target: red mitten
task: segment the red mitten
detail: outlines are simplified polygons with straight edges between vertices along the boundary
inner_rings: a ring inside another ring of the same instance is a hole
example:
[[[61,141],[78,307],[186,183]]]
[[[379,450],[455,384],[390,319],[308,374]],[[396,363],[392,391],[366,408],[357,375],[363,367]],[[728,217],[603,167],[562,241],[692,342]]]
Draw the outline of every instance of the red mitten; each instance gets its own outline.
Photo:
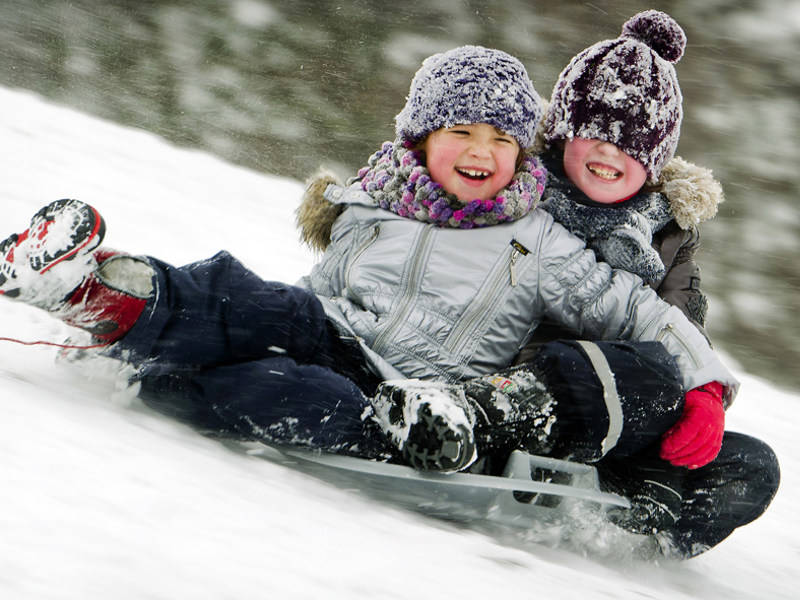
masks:
[[[722,399],[723,386],[715,381],[691,390],[686,393],[683,412],[679,420],[662,437],[660,457],[676,466],[685,466],[691,469],[699,468],[714,460],[720,451],[724,429],[724,411]]]

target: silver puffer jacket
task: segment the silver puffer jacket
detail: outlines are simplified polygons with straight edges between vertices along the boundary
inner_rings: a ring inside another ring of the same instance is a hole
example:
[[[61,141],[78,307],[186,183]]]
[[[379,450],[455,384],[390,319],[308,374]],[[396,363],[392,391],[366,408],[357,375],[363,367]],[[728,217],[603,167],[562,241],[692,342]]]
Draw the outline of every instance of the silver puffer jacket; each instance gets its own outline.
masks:
[[[300,284],[316,293],[342,334],[356,337],[376,369],[386,378],[406,377],[437,378],[453,381],[494,372],[507,367],[543,319],[553,320],[592,339],[659,340],[676,357],[687,389],[715,380],[726,386],[730,398],[739,384],[721,363],[702,335],[678,309],[665,303],[637,277],[596,261],[591,250],[539,208],[516,222],[470,230],[438,228],[374,207],[370,197],[356,185],[344,189],[323,178],[311,183],[298,215],[305,239],[330,239],[320,261]]]

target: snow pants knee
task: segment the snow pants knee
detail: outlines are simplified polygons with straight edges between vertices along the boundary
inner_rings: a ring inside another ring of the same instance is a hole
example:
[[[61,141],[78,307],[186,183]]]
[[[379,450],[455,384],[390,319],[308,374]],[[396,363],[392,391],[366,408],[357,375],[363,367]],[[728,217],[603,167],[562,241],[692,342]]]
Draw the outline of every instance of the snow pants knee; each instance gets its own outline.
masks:
[[[725,432],[721,450],[716,459],[704,467],[694,470],[684,470],[681,514],[672,536],[676,549],[683,558],[691,558],[714,546],[730,535],[735,529],[753,521],[765,511],[776,493],[780,482],[780,470],[777,458],[771,448],[761,440],[736,432]],[[667,466],[672,469],[681,468]]]
[[[132,330],[115,345],[114,353],[139,367],[136,378],[141,384],[140,398],[151,407],[203,430],[279,443],[297,444],[331,451],[360,453],[373,435],[370,424],[362,419],[368,403],[364,395],[378,384],[355,344],[339,336],[316,297],[300,287],[262,280],[227,253],[221,252],[212,258],[178,268],[151,258],[156,274],[156,293]]]
[[[680,375],[674,360],[659,342],[644,342],[559,340],[541,345],[531,363],[557,402],[553,432],[555,439],[553,456],[591,463],[606,456],[627,456],[635,454],[655,442],[681,415],[684,399]]]
[[[532,362],[559,404],[556,412],[557,440],[553,455],[596,464],[602,481],[609,472],[616,477],[637,476],[645,466],[648,479],[668,486],[681,495],[680,512],[674,527],[668,530],[676,553],[683,558],[690,558],[718,544],[737,528],[753,521],[765,511],[778,489],[780,474],[777,458],[770,447],[758,439],[737,432],[725,432],[721,450],[716,459],[704,467],[693,470],[674,466],[658,458],[661,437],[683,413],[684,392],[676,365],[661,344],[648,342],[584,342],[570,340],[552,342],[542,345]]]
[[[658,458],[658,444],[634,456],[622,458],[606,458],[597,463],[601,485],[613,480],[613,491],[627,495],[626,488],[640,491],[641,478],[678,497],[674,524],[661,531],[669,535],[670,553],[681,559],[691,558],[718,544],[736,529],[753,521],[766,510],[777,491],[780,479],[780,470],[777,458],[771,448],[761,440],[740,433],[727,431],[724,435],[720,452],[716,459],[704,467],[695,470],[674,466]]]

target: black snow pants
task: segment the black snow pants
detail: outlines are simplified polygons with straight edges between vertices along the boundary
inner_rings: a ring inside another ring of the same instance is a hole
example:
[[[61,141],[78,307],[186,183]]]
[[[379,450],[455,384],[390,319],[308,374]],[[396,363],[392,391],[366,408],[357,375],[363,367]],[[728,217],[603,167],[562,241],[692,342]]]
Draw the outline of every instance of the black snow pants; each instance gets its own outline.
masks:
[[[681,417],[684,396],[676,366],[661,344],[645,342],[588,342],[561,340],[543,344],[531,360],[545,379],[548,387],[560,403],[575,402],[574,406],[560,408],[556,418],[563,423],[553,455],[596,464],[602,485],[605,479],[618,481],[630,478],[627,486],[634,490],[640,482],[632,480],[641,477],[675,490],[681,496],[678,520],[668,532],[677,556],[690,558],[716,545],[735,530],[759,517],[767,508],[778,489],[780,478],[779,464],[773,450],[762,441],[741,433],[725,432],[720,453],[714,461],[696,470],[673,466],[658,457],[661,436]]]
[[[149,259],[156,272],[156,293],[133,328],[115,345],[114,354],[139,367],[134,378],[141,386],[139,396],[148,406],[206,432],[370,457],[385,455],[384,439],[371,420],[363,418],[369,405],[367,397],[379,382],[369,369],[355,342],[341,337],[327,318],[318,298],[299,287],[261,279],[224,251],[209,259],[176,268],[155,259]]]
[[[136,365],[141,399],[153,408],[208,432],[374,458],[392,453],[373,420],[367,418],[370,397],[380,381],[368,366],[356,342],[341,335],[329,321],[318,298],[300,287],[260,279],[225,251],[209,259],[177,268],[151,258],[157,276],[156,291],[135,326],[113,348],[117,356]],[[681,414],[684,399],[676,367],[660,343],[556,341],[543,345],[534,360],[560,406],[557,455],[585,461],[634,461],[646,455]],[[741,434],[727,434],[720,457],[709,466],[687,474],[683,481],[687,509],[677,526],[688,544],[714,544],[763,512],[777,487],[778,469],[774,455],[765,444]],[[609,395],[609,382],[617,390]]]

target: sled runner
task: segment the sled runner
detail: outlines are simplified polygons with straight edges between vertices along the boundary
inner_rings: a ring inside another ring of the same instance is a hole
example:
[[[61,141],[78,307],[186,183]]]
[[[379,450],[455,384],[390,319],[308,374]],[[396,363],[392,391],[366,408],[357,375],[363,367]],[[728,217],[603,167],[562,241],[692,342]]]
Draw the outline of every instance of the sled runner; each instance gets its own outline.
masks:
[[[478,519],[520,527],[530,522],[540,523],[558,518],[563,512],[561,508],[566,503],[582,502],[598,506],[600,510],[614,506],[627,508],[631,505],[625,497],[600,491],[596,470],[593,466],[529,454],[518,450],[511,454],[502,476],[496,476],[466,473],[445,474],[415,470],[407,466],[371,461],[358,458],[294,449],[276,450],[279,462],[289,462],[329,481],[365,492],[432,516],[458,521]],[[249,454],[264,454],[263,450],[251,449]]]

